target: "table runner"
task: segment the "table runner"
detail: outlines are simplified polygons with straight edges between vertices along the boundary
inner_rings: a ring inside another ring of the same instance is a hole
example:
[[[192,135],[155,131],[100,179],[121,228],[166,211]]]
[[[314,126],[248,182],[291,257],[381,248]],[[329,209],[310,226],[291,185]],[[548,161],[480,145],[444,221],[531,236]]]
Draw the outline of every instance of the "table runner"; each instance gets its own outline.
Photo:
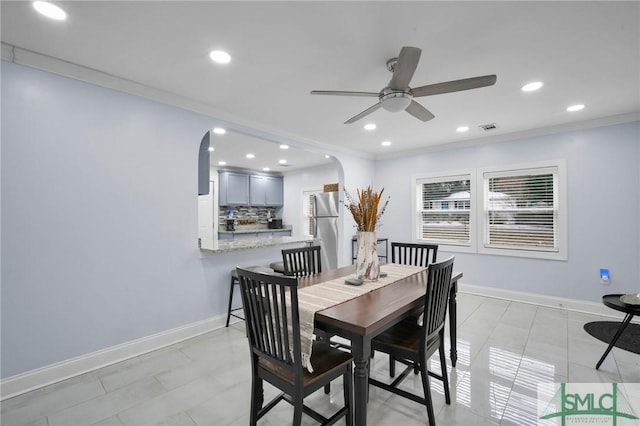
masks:
[[[402,279],[418,273],[427,268],[396,264],[383,264],[380,269],[388,275],[374,282],[365,282],[360,286],[345,285],[346,278],[355,277],[355,273],[299,289],[298,294],[302,356],[303,364],[309,372],[314,372],[310,362],[314,335],[314,321],[316,312],[339,304],[398,281]]]

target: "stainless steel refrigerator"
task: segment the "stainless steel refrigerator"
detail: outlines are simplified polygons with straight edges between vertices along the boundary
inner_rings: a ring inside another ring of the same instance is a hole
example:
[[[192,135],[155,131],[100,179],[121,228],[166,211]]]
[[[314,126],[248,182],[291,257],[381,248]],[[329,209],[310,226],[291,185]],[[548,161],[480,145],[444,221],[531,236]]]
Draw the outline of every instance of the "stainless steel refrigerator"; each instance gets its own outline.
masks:
[[[337,268],[338,230],[338,217],[339,213],[338,192],[323,192],[314,195],[315,203],[314,213],[315,225],[315,237],[320,239],[322,269],[323,271]]]

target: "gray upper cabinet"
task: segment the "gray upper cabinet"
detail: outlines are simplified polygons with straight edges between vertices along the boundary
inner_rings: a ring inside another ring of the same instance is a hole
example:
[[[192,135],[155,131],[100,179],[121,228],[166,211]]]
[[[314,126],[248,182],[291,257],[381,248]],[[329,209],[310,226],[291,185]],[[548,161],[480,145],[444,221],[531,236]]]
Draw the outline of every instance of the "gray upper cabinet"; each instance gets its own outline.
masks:
[[[219,205],[249,205],[249,175],[240,173],[230,172],[219,172]]]
[[[266,205],[269,206],[283,206],[283,177],[266,177],[265,183],[266,191],[265,189]]]
[[[236,172],[219,172],[219,205],[241,205],[264,206],[283,206],[283,178],[278,176],[272,176],[252,175]]]
[[[283,205],[283,177],[251,175],[250,178],[250,204],[254,206],[279,206]]]
[[[266,184],[264,176],[252,175],[250,178],[250,204],[253,206],[266,206]]]

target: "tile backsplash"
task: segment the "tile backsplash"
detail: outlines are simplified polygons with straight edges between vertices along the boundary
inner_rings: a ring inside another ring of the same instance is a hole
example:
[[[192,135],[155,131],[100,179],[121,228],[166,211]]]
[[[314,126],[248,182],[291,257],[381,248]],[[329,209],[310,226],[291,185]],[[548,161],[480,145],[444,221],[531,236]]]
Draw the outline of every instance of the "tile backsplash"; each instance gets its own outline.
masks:
[[[272,207],[231,206],[219,206],[219,223],[224,224],[226,219],[229,217],[229,210],[233,209],[235,211],[234,216],[236,220],[236,229],[242,229],[242,227],[267,228],[268,224],[267,219],[270,213],[271,218],[276,218],[276,208]]]

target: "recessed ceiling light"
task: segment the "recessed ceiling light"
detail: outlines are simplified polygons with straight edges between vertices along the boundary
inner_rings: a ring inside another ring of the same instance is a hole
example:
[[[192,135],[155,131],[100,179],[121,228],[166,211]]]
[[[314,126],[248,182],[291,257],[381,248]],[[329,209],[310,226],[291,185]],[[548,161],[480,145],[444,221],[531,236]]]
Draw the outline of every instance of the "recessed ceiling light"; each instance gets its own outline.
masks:
[[[289,145],[283,144],[281,144],[280,147],[280,149],[287,150],[285,149],[289,149]]]
[[[227,164],[225,161],[219,161],[218,164],[219,165],[223,166]]]
[[[328,159],[331,157],[329,155],[325,155],[325,158]]]
[[[281,159],[280,161],[279,159],[279,164],[286,164],[287,162],[287,160],[285,159]]]
[[[208,150],[209,152],[213,152],[214,151],[214,147],[210,146],[209,145]]]
[[[270,171],[270,168],[269,167],[265,167],[261,170],[266,171]]]
[[[384,141],[380,144],[383,146],[390,146],[392,144],[391,141],[390,141],[386,140],[388,141]]]
[[[213,131],[216,134],[221,135],[226,133],[226,130],[223,128],[216,127],[218,128],[214,128]]]
[[[581,104],[575,104],[577,105],[573,105],[566,108],[566,111],[571,112],[575,112],[584,109],[585,105]]]
[[[67,16],[66,12],[58,6],[48,2],[44,1],[35,1],[31,4],[33,4],[34,9],[43,15],[51,19],[58,20],[65,20]]]
[[[522,91],[527,92],[535,91],[540,89],[543,85],[543,83],[541,82],[532,82],[525,85],[521,88]]]
[[[466,132],[470,129],[469,128],[468,126],[461,126],[457,128],[456,127],[456,131],[461,133]]]
[[[209,55],[211,59],[212,60],[217,63],[221,64],[225,64],[230,63],[231,59],[230,55],[226,52],[221,50],[212,50]]]
[[[249,154],[246,154],[246,158],[251,159],[255,158],[255,155],[251,153],[247,153]]]
[[[364,129],[367,130],[372,131],[370,130],[375,130],[377,126],[373,123],[369,123],[364,125]]]

